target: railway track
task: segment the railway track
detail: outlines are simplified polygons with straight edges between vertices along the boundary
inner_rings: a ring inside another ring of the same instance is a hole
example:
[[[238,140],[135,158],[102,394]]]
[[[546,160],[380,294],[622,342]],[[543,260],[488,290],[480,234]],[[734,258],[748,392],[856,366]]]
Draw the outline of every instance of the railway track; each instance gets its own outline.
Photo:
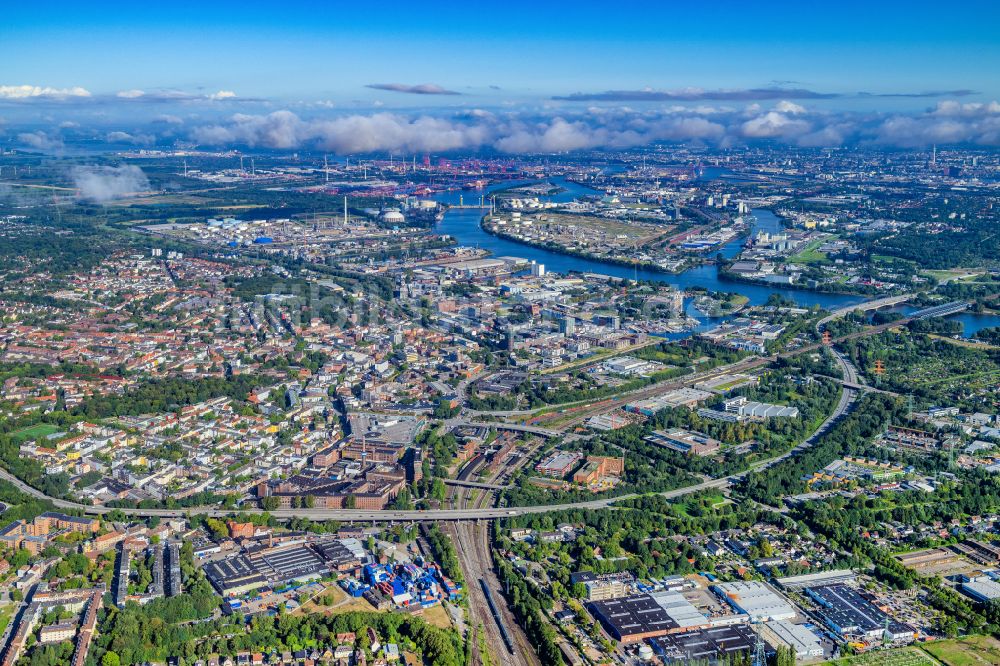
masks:
[[[454,542],[465,580],[469,602],[473,663],[483,666],[490,664],[506,666],[540,666],[540,662],[528,638],[516,621],[501,593],[500,582],[495,573],[490,542],[490,522],[449,523],[444,528]],[[472,500],[471,488],[454,486],[452,496],[458,508],[483,508],[496,502],[496,490],[479,490]],[[492,483],[505,474],[512,474],[530,458],[533,447],[512,464],[505,464],[487,480]],[[485,658],[480,652],[479,636],[483,637],[489,656]]]

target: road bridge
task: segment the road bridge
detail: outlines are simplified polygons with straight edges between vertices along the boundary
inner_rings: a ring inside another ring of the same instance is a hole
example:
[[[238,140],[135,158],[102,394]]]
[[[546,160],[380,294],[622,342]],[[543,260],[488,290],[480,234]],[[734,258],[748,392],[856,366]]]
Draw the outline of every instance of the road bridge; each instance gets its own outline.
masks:
[[[456,479],[442,479],[445,485],[471,488],[489,490],[502,490],[507,488],[509,486]]]
[[[501,430],[533,434],[548,438],[561,437],[564,433],[554,430],[530,425],[516,424],[501,422],[484,422],[464,421],[460,420],[455,423],[456,426],[462,426],[492,428],[497,430]]]
[[[817,322],[816,326],[817,330],[820,330],[829,322],[843,317],[858,310],[863,312],[895,306],[907,301],[915,295],[913,294],[904,294],[902,295],[894,296],[871,300],[854,305],[841,308],[824,317]]]

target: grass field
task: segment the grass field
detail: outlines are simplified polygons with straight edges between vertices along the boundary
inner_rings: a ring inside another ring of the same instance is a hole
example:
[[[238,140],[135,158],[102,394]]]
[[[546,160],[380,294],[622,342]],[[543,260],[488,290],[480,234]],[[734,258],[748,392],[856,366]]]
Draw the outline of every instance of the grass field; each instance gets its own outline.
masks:
[[[913,646],[887,650],[878,650],[855,656],[824,662],[827,666],[939,666],[939,662],[918,648]]]
[[[59,426],[48,424],[37,424],[37,425],[19,430],[11,434],[11,438],[17,443],[33,440],[53,434],[62,430]]]
[[[703,512],[711,511],[714,508],[723,505],[729,501],[721,492],[714,492],[709,494],[703,495],[698,494],[686,501],[682,502],[677,505],[678,510],[685,515],[692,516],[698,514],[697,508],[699,504],[704,507]]]
[[[452,624],[451,618],[447,610],[441,605],[437,605],[424,610],[421,616],[423,620],[434,626],[445,629],[450,628]]]
[[[974,636],[961,639],[939,641],[926,644],[923,648],[947,666],[983,666],[1000,664],[1000,641],[994,638],[985,636]]]
[[[16,604],[11,604],[0,607],[0,633],[2,633],[9,623],[16,607]]]
[[[362,598],[351,597],[337,585],[329,585],[324,592],[316,597],[329,597],[330,605],[317,604],[315,599],[309,601],[296,610],[293,614],[307,614],[316,613],[328,615],[336,615],[351,612],[363,612],[367,613],[386,612],[377,610]],[[425,609],[421,615],[422,619],[434,626],[442,628],[448,628],[452,626],[451,616],[443,606],[439,605]]]
[[[924,270],[923,273],[932,277],[940,282],[946,282],[958,280],[964,280],[973,279],[983,274],[983,270],[956,268],[958,269],[936,270],[934,269]]]
[[[956,339],[935,334],[930,334],[931,338],[959,346],[974,349],[996,349],[1000,348],[994,345],[983,343],[978,343],[963,339]]]
[[[800,252],[790,257],[788,262],[798,264],[806,264],[821,263],[827,259],[827,254],[818,251],[818,248],[825,243],[829,239],[818,239],[811,242]]]

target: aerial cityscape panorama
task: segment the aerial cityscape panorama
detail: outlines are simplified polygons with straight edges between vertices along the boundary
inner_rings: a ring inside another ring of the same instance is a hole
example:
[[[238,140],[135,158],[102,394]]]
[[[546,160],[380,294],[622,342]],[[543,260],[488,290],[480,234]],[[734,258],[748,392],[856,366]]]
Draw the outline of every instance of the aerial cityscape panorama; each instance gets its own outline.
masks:
[[[990,2],[674,3],[243,2],[77,3],[5,3],[0,18],[0,666],[1000,666],[1000,5]]]

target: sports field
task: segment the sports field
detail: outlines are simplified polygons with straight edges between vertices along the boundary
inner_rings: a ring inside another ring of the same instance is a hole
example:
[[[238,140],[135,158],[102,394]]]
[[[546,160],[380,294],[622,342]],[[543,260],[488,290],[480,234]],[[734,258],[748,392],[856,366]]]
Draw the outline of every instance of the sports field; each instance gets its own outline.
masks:
[[[18,443],[30,441],[53,434],[60,431],[60,427],[52,424],[38,424],[13,432],[11,435],[12,440]]]

